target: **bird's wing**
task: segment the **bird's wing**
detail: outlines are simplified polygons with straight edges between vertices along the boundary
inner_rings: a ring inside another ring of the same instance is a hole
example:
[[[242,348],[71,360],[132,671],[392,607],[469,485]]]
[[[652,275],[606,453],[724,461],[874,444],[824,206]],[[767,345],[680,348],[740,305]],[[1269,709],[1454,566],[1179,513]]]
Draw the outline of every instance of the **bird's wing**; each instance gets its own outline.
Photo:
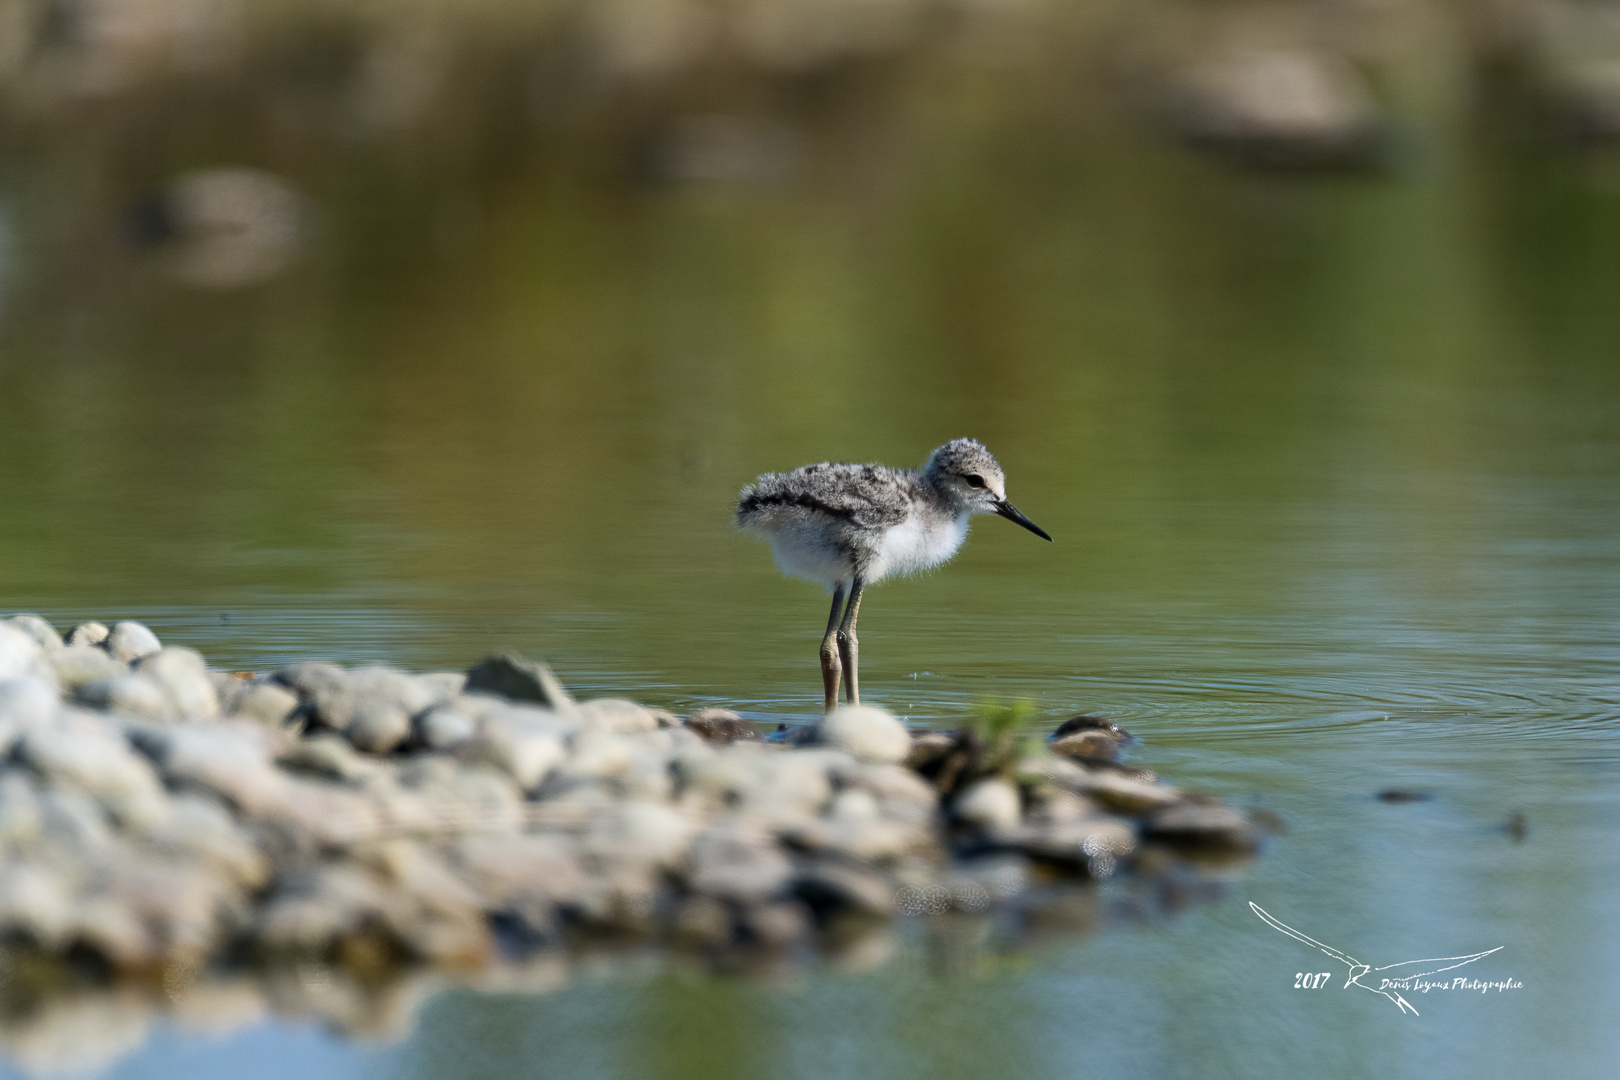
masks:
[[[738,516],[745,521],[752,515],[776,507],[795,507],[849,522],[867,529],[880,529],[900,524],[907,519],[911,503],[907,478],[897,471],[880,466],[821,463],[798,468],[787,474],[765,474],[742,492]]]
[[[1366,966],[1343,952],[1316,940],[1282,923],[1251,901],[1249,906],[1264,922],[1288,936],[1314,947],[1332,958],[1348,965],[1354,974],[1356,968],[1365,970]]]
[[[1471,963],[1502,949],[1504,945],[1474,954],[1445,958],[1435,958],[1406,961],[1380,967],[1373,970],[1383,972],[1424,964],[1424,970],[1399,973],[1397,977],[1403,979],[1418,978],[1450,970]],[[1432,967],[1427,965],[1441,965]]]

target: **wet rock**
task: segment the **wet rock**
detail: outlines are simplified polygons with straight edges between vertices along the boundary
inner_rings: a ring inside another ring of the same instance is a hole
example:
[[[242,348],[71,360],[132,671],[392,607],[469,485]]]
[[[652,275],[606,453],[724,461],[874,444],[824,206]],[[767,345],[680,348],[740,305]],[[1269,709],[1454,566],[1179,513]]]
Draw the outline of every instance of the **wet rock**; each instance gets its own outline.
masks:
[[[826,860],[818,860],[802,868],[794,877],[791,887],[793,894],[808,906],[817,923],[824,926],[838,919],[852,917],[887,918],[896,912],[895,889],[883,875],[861,866]]]
[[[755,725],[729,710],[716,707],[704,707],[693,712],[684,721],[685,726],[712,745],[723,746],[738,740],[757,740],[761,737]]]
[[[1094,729],[1077,731],[1053,739],[1049,744],[1050,751],[1061,756],[1085,762],[1113,763],[1118,761],[1125,740],[1120,736],[1104,730]]]
[[[1137,846],[1136,829],[1126,820],[1106,815],[1058,822],[1027,823],[1001,833],[996,838],[1000,845],[1014,849],[1035,860],[1096,878],[1108,877],[1114,872],[1120,860],[1134,852]]]
[[[548,666],[541,661],[525,659],[515,653],[507,652],[489,657],[468,670],[463,693],[468,694],[489,694],[520,702],[533,702],[554,712],[567,713],[573,711],[574,703]]]
[[[671,920],[671,935],[677,947],[712,950],[721,948],[731,943],[736,933],[736,923],[731,906],[711,897],[696,895],[684,899],[677,907]]]
[[[1100,716],[1084,714],[1066,720],[1055,729],[1050,737],[1055,740],[1071,735],[1091,731],[1099,731],[1129,740],[1131,735],[1112,721]]]
[[[39,616],[31,614],[20,614],[0,622],[0,626],[8,626],[20,631],[30,637],[40,648],[48,653],[62,648],[64,643],[62,638],[48,621]]]
[[[1180,792],[1172,787],[1152,783],[1111,772],[1086,772],[1078,785],[1080,791],[1108,809],[1128,815],[1138,815],[1177,803],[1181,797]]]
[[[921,731],[912,734],[911,746],[904,764],[914,770],[923,771],[939,764],[955,745],[955,736],[941,732]]]
[[[1251,852],[1259,847],[1259,833],[1241,812],[1225,806],[1192,802],[1184,802],[1152,812],[1143,818],[1143,837],[1179,846],[1238,852]]]
[[[102,645],[115,659],[128,663],[150,654],[158,652],[163,646],[155,634],[142,623],[131,621],[122,621],[115,624]]]
[[[953,806],[954,816],[963,823],[988,832],[995,832],[1016,826],[1020,820],[1021,806],[1019,793],[1013,785],[997,777],[975,782],[958,797]]]
[[[109,629],[103,624],[94,621],[78,624],[72,628],[66,636],[65,643],[69,646],[94,646],[103,645],[110,633]]]
[[[1404,789],[1386,789],[1379,792],[1376,797],[1379,801],[1394,804],[1400,804],[1429,801],[1433,798],[1433,794],[1427,791]]]
[[[898,763],[904,761],[911,751],[912,739],[902,723],[886,711],[870,706],[843,706],[835,709],[824,718],[818,729],[818,738],[823,744],[843,750],[859,760],[877,763]]]

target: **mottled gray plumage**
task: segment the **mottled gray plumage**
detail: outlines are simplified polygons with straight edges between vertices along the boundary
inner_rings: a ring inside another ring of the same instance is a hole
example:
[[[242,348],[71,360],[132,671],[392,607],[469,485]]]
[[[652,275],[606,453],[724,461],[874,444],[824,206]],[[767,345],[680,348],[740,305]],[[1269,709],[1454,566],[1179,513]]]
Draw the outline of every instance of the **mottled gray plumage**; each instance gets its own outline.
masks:
[[[849,674],[850,701],[856,701],[854,620],[863,586],[893,575],[913,573],[948,561],[964,541],[972,515],[995,512],[1051,540],[1006,501],[1004,472],[989,451],[974,439],[957,439],[936,449],[921,469],[909,470],[876,465],[817,463],[785,473],[766,473],[741,492],[737,513],[738,525],[770,541],[776,561],[786,574],[826,586],[833,594],[833,611],[821,654],[829,709],[835,704],[840,663],[833,646],[835,636]],[[838,616],[846,589],[851,597],[841,625]]]

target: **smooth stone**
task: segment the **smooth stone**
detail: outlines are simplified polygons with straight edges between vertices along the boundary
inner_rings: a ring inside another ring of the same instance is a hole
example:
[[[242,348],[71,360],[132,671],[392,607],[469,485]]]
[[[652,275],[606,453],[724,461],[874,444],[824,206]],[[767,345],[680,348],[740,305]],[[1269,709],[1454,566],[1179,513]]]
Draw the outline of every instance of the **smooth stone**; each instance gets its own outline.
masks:
[[[0,623],[0,679],[41,674],[43,650],[33,637],[21,629]]]
[[[836,708],[823,719],[818,729],[818,738],[824,744],[844,751],[859,760],[878,763],[898,763],[904,761],[910,753],[912,742],[910,734],[899,720],[884,710],[871,706],[856,705]]]
[[[965,823],[988,832],[994,832],[1015,827],[1020,820],[1021,806],[1018,790],[1011,784],[998,778],[988,778],[973,783],[956,799],[952,808],[955,817]]]
[[[413,676],[382,667],[358,668],[348,673],[344,688],[353,700],[353,714],[343,730],[357,748],[374,753],[387,753],[403,743],[411,735],[411,718],[438,703],[433,690]]]
[[[156,635],[146,625],[133,621],[120,621],[113,626],[103,645],[114,658],[127,663],[158,651],[163,647]]]
[[[102,645],[107,639],[110,633],[109,628],[98,622],[92,621],[78,624],[71,629],[65,638],[65,643],[69,646],[76,646],[80,645],[93,646]]]
[[[431,672],[415,676],[416,680],[431,694],[435,702],[449,702],[464,692],[466,677],[464,672]]]
[[[427,749],[436,751],[449,750],[471,738],[476,731],[477,721],[448,702],[432,706],[412,719],[413,739],[419,745]]]
[[[493,765],[508,773],[525,792],[537,789],[552,770],[566,759],[567,753],[564,743],[566,731],[551,713],[520,708],[509,708],[480,720],[473,737],[455,747],[455,754],[461,760],[472,763],[483,762]]]
[[[272,728],[281,728],[290,722],[299,705],[299,698],[292,690],[275,683],[266,681],[250,683],[235,700],[231,715]]]
[[[920,731],[913,734],[905,765],[911,769],[922,770],[941,762],[944,758],[956,745],[956,737],[940,732]]]
[[[1079,786],[1081,793],[1085,794],[1107,809],[1131,815],[1137,815],[1177,803],[1182,797],[1176,788],[1135,779],[1112,772],[1088,772]]]
[[[66,945],[72,929],[74,907],[70,893],[58,876],[43,867],[27,862],[7,860],[0,863],[0,930],[11,936],[33,941],[49,949],[57,949]]]
[[[22,732],[51,724],[61,706],[61,701],[54,687],[44,679],[31,676],[0,678],[0,758],[9,751],[14,741]]]
[[[42,775],[71,784],[97,800],[124,823],[138,826],[152,822],[164,815],[166,798],[150,763],[134,751],[119,731],[93,714],[67,708],[52,725],[37,727],[23,734],[14,752],[18,760]]]
[[[1048,745],[1051,752],[1072,759],[1089,762],[1113,763],[1118,761],[1124,740],[1121,736],[1099,729],[1076,731],[1053,739]]]
[[[744,719],[734,712],[723,708],[710,706],[698,709],[684,719],[685,726],[709,743],[718,746],[727,745],[738,740],[759,740],[760,734],[753,723]]]
[[[167,695],[175,715],[186,718],[207,719],[220,715],[219,700],[202,656],[194,650],[178,647],[166,647],[140,658],[133,666],[135,671],[155,681]]]
[[[792,893],[807,905],[818,923],[824,925],[841,917],[858,916],[887,919],[896,912],[895,890],[884,876],[872,870],[819,858],[798,872],[791,885]]]
[[[134,672],[114,678],[99,680],[82,685],[75,693],[75,701],[84,706],[106,712],[120,712],[155,721],[167,722],[176,718],[173,702],[163,686],[149,676]]]
[[[485,693],[520,702],[533,702],[558,713],[572,712],[574,703],[549,667],[542,661],[526,659],[513,652],[504,652],[487,658],[467,671],[463,694]]]
[[[19,614],[3,621],[0,625],[9,626],[26,634],[45,651],[50,652],[61,649],[64,643],[61,636],[50,623],[38,615],[30,614]]]
[[[1221,805],[1187,801],[1151,813],[1142,820],[1143,833],[1146,838],[1188,847],[1197,847],[1223,851],[1250,852],[1259,847],[1259,834],[1247,817],[1235,809]]]
[[[376,773],[382,767],[375,761],[363,757],[344,739],[332,734],[321,734],[308,738],[298,739],[275,760],[282,768],[297,772],[302,772],[346,783],[357,783]]]
[[[570,742],[566,770],[569,775],[584,777],[611,777],[621,775],[629,769],[633,759],[630,745],[625,739],[606,730],[594,727],[586,727],[575,734]]]
[[[10,847],[29,844],[38,836],[41,826],[41,813],[39,801],[33,782],[27,774],[21,771],[0,772],[0,847]]]
[[[1050,738],[1056,740],[1072,734],[1088,731],[1099,731],[1128,738],[1132,737],[1125,730],[1106,718],[1092,715],[1079,715],[1063,722],[1053,732]]]
[[[583,703],[578,706],[579,716],[586,725],[616,734],[635,734],[655,731],[667,725],[660,722],[660,716],[669,716],[659,710],[652,710],[628,699],[606,698]]]

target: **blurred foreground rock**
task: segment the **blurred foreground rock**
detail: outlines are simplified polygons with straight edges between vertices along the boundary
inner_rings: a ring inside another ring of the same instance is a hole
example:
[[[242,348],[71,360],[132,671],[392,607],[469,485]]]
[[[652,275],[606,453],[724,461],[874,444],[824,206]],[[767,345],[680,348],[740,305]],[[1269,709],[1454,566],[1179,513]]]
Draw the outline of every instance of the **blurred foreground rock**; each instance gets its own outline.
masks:
[[[719,708],[701,709],[686,721],[622,698],[575,703],[544,664],[503,654],[462,675],[301,663],[266,675],[225,674],[135,623],[74,628],[67,644],[45,620],[21,615],[0,624],[0,1018],[85,1004],[63,988],[140,987],[180,1010],[201,991],[241,997],[240,1012],[314,1011],[349,1029],[371,1031],[396,1023],[384,989],[437,972],[494,985],[554,980],[563,957],[625,941],[654,942],[727,968],[818,956],[843,963],[876,961],[893,916],[1004,913],[1035,924],[1057,912],[1079,925],[1094,918],[1094,881],[1137,867],[1148,877],[1178,872],[1171,851],[1230,861],[1254,850],[1257,834],[1243,815],[1088,754],[971,752],[973,736],[912,735],[897,719],[873,707],[841,709],[793,743],[763,739],[747,720]],[[1082,717],[1059,730],[1123,737],[1104,722]]]

